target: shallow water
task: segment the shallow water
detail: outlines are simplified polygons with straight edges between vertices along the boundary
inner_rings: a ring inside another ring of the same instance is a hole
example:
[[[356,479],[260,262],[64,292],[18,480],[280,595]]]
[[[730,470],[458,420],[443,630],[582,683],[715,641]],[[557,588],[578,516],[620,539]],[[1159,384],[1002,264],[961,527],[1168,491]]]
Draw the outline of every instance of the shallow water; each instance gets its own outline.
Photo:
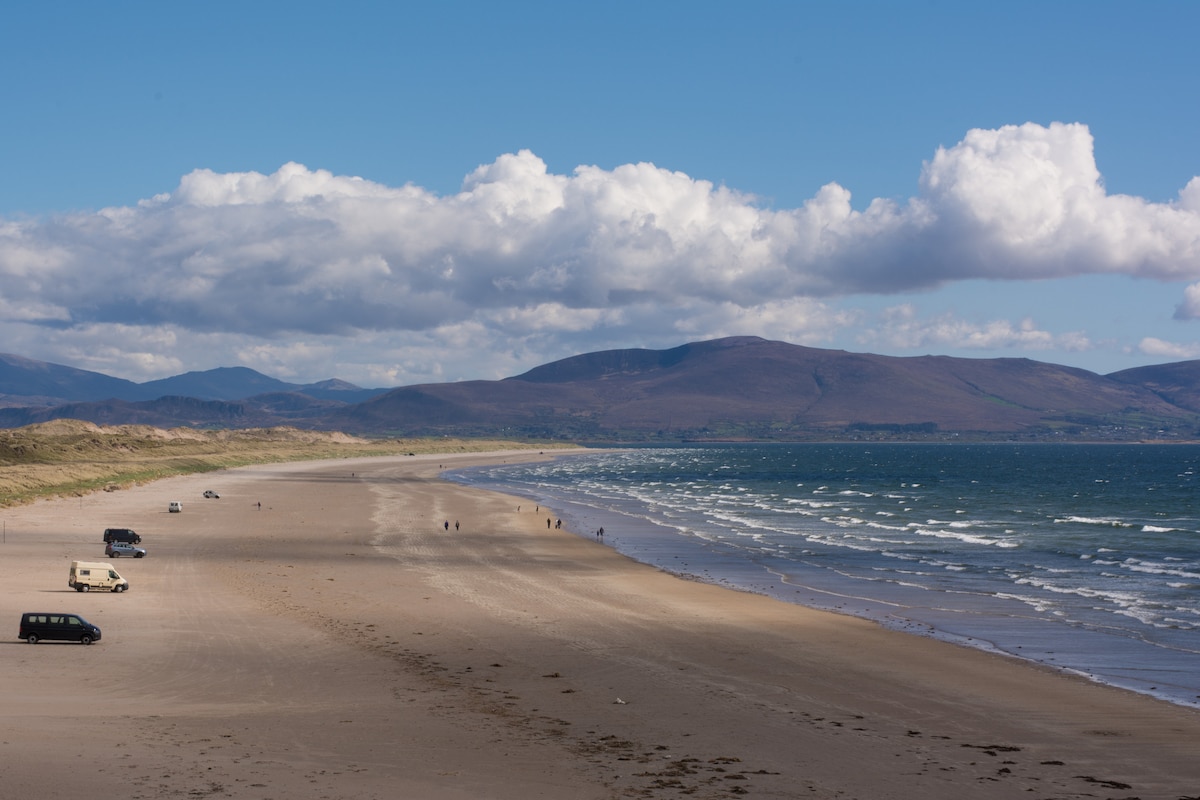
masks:
[[[883,624],[1037,661],[1183,704],[1200,706],[1200,514],[1196,500],[1200,445],[771,444],[632,449],[563,457],[547,463],[505,465],[447,472],[450,479],[525,496],[552,507],[570,529],[591,537],[603,526],[605,543],[635,558],[670,571],[803,604],[876,619]]]

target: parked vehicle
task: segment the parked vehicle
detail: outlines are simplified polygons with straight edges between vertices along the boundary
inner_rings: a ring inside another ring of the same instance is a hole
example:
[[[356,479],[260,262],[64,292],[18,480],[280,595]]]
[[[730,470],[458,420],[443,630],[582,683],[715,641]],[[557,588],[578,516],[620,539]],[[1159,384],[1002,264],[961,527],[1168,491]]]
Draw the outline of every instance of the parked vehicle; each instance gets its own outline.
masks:
[[[133,544],[140,544],[141,538],[137,533],[130,529],[126,528],[109,528],[104,531],[103,540],[105,543],[114,542],[123,542]]]
[[[70,567],[68,585],[79,592],[87,592],[93,589],[108,590],[117,593],[129,590],[129,583],[115,569],[110,563],[102,562],[72,561]]]
[[[78,641],[86,646],[101,639],[101,630],[78,615],[65,613],[24,612],[21,618],[18,637],[31,644],[35,644],[42,640]]]
[[[118,558],[122,556],[131,556],[135,558],[140,558],[145,557],[146,553],[145,549],[127,543],[119,542],[110,542],[105,549],[105,555],[112,558]]]
[[[168,508],[169,513],[177,513],[182,512],[182,503],[178,501],[170,501]]]
[[[219,494],[216,492],[211,490],[207,490],[203,493],[203,497],[207,499],[219,499]]]

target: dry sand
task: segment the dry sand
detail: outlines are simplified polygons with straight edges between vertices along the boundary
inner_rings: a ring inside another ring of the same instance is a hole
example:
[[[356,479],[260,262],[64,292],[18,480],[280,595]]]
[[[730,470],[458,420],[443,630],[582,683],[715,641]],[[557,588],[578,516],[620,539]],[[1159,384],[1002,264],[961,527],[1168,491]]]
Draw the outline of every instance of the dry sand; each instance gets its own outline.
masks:
[[[0,650],[0,795],[27,800],[88,796],[142,798],[599,798],[1142,798],[1200,797],[1200,714],[1007,659],[744,593],[679,579],[628,560],[595,540],[546,527],[549,512],[523,500],[439,481],[439,466],[531,457],[512,453],[354,460],[255,467],[166,480],[131,490],[3,510],[4,618],[11,629]],[[126,594],[76,593],[65,585],[70,559],[103,559],[102,529],[128,525],[143,535],[148,558],[114,562],[132,584]],[[103,628],[103,641],[92,646],[17,641],[18,615],[24,610],[75,611]],[[165,513],[174,498],[184,502],[183,514]],[[221,492],[220,500],[200,499],[207,487]]]

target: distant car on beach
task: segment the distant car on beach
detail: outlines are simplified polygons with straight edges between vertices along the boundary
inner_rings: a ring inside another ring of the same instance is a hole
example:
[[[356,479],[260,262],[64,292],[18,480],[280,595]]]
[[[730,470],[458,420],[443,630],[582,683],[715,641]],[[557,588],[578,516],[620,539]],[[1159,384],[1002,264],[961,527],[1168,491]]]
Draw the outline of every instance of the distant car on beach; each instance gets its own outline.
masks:
[[[145,549],[127,543],[119,542],[110,542],[105,549],[105,555],[113,558],[117,558],[123,556],[131,556],[135,558],[140,558],[145,557],[146,553]]]
[[[96,562],[72,561],[70,567],[67,585],[79,592],[89,592],[93,589],[106,590],[116,593],[126,592],[129,588],[129,582],[119,574],[112,565],[106,562]]]
[[[104,531],[103,540],[105,543],[116,542],[123,542],[131,544],[138,544],[142,541],[140,535],[128,528],[109,528]]]
[[[219,499],[219,494],[216,492],[211,490],[207,490],[203,493],[203,497],[209,499]]]
[[[169,513],[182,513],[182,503],[179,501],[170,501],[168,508]]]
[[[43,640],[77,641],[86,646],[101,639],[101,632],[99,628],[78,615],[66,613],[49,613],[27,612],[22,614],[18,637],[33,645]]]

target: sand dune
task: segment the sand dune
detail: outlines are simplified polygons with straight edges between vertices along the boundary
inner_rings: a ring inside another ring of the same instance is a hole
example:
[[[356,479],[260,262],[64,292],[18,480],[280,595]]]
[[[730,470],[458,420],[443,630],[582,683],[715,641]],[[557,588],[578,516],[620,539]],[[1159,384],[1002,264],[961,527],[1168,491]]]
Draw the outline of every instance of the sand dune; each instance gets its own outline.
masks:
[[[1200,796],[1200,714],[1021,663],[726,589],[678,579],[630,561],[593,539],[550,528],[530,502],[438,481],[439,466],[538,456],[524,453],[362,459],[254,467],[161,481],[131,490],[37,503],[2,513],[9,638],[0,649],[5,676],[0,724],[0,782],[6,795],[34,800],[69,796],[287,798],[489,798],[751,797],[806,798],[1176,798]],[[148,558],[114,562],[132,585],[126,594],[76,593],[65,585],[70,559],[103,558],[102,529],[130,526],[142,533]],[[18,614],[25,610],[75,611],[103,628],[103,640],[92,647],[16,640]],[[165,513],[175,499],[185,502],[183,514]],[[220,491],[219,501],[200,498],[207,487]]]

